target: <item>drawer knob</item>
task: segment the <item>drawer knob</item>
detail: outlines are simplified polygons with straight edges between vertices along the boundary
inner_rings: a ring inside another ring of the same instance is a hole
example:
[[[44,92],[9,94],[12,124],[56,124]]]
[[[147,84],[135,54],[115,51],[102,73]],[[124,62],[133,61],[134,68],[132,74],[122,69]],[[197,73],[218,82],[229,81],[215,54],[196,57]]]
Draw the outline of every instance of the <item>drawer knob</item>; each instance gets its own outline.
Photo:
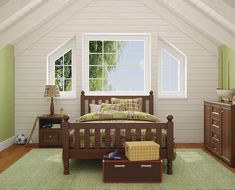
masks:
[[[151,168],[153,166],[151,165],[145,165],[141,164],[141,168]]]
[[[115,163],[114,168],[125,168],[125,165],[123,164],[116,164]]]
[[[52,138],[51,134],[49,137],[50,138]]]
[[[215,146],[214,148],[215,152],[217,149]]]

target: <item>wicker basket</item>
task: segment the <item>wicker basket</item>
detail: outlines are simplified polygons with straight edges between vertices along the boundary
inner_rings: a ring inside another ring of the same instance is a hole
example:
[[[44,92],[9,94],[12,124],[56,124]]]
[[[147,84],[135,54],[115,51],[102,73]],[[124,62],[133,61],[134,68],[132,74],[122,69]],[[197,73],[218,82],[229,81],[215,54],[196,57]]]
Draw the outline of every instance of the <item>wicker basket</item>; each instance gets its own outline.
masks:
[[[125,156],[129,159],[127,160],[134,161],[151,160],[158,160],[160,156],[159,151],[160,145],[156,143],[153,141],[133,141],[131,142],[125,142],[124,147],[125,145]]]

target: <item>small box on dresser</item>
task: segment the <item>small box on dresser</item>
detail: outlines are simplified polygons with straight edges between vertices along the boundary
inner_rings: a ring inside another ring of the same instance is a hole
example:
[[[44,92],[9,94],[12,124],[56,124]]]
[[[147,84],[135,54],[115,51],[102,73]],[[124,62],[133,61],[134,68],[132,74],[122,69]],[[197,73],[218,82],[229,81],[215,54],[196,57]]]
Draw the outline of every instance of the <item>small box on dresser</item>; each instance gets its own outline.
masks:
[[[160,183],[162,180],[162,160],[141,161],[130,161],[126,159],[120,160],[107,160],[103,159],[103,181],[106,182],[117,182],[132,183],[130,182],[137,183],[135,182],[144,183]]]
[[[227,103],[212,101],[205,101],[204,104],[204,147],[209,151],[218,157],[231,166],[235,166],[235,106],[231,103]]]

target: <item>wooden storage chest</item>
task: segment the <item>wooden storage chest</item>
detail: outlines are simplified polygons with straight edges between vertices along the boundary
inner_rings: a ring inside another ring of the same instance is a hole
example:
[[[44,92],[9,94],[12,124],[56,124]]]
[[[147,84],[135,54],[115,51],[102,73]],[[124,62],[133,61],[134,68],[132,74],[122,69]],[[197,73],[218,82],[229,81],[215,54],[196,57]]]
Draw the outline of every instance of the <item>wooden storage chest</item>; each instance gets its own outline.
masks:
[[[142,161],[131,161],[124,159],[126,160],[107,160],[103,159],[103,181],[106,182],[124,182],[128,183],[132,182],[153,183],[160,183],[162,180],[162,160]]]

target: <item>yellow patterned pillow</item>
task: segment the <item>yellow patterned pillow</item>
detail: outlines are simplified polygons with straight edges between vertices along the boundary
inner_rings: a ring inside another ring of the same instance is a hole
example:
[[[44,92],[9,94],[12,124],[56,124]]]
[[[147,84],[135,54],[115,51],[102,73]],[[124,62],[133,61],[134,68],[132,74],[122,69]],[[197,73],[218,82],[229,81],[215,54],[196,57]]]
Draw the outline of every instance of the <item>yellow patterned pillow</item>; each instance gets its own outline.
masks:
[[[111,103],[113,104],[124,103],[125,107],[125,110],[130,111],[142,111],[142,98],[125,99],[114,98],[111,98]]]
[[[125,106],[124,103],[112,104],[103,103],[102,102],[100,111],[108,111],[112,110],[119,111],[124,111],[125,110]]]

